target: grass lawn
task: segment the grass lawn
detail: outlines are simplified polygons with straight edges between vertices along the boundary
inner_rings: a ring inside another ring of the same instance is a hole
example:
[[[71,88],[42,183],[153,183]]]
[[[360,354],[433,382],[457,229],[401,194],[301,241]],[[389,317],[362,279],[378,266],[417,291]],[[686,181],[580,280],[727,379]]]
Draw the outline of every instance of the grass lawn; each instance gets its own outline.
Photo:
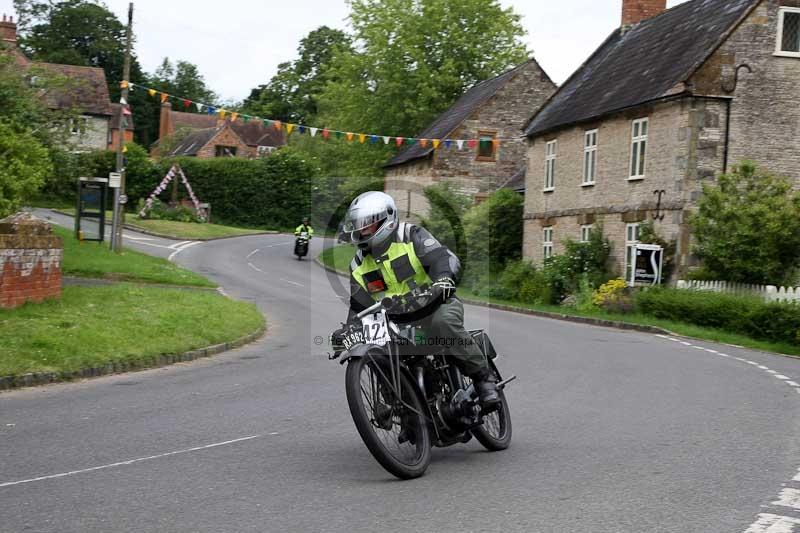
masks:
[[[89,367],[105,366],[108,362],[145,360],[153,356],[187,351],[234,340],[251,333],[264,324],[264,318],[254,305],[228,299],[214,292],[144,287],[123,284],[105,287],[65,287],[60,301],[54,300],[39,304],[29,304],[14,310],[0,310],[0,375],[5,376],[36,372],[69,372]]]
[[[635,313],[631,314],[613,314],[598,309],[583,312],[576,309],[551,305],[527,304],[484,297],[472,293],[460,287],[457,293],[465,299],[511,306],[524,309],[564,315],[586,317],[660,327],[680,335],[720,343],[731,344],[764,351],[796,356],[800,356],[800,346],[783,343],[775,343],[753,339],[742,335],[730,333],[720,330],[696,326],[688,323],[670,321],[656,318],[647,315]],[[344,274],[349,274],[348,266],[353,256],[353,247],[349,245],[340,245],[323,251],[319,258],[325,265],[331,267]]]
[[[125,223],[130,226],[180,240],[187,240],[208,239],[256,234],[265,231],[258,229],[248,229],[208,223],[206,224],[163,220],[141,219],[136,215],[126,214]],[[74,217],[75,207],[57,209],[59,211]],[[110,211],[106,216],[108,225],[112,222],[112,215]]]
[[[111,279],[116,280],[207,287],[217,286],[204,277],[182,268],[162,258],[158,258],[125,248],[121,254],[115,254],[109,250],[108,243],[80,242],[76,240],[72,231],[53,225],[53,231],[64,239],[64,257],[62,267],[63,275],[70,276]]]

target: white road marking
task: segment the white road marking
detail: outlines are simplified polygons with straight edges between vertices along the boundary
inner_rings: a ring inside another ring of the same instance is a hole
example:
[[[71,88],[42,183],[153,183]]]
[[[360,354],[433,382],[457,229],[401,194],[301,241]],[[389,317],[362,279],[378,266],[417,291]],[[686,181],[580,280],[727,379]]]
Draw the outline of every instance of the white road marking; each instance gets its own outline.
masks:
[[[693,348],[703,351],[705,351],[705,348],[704,348],[700,346],[693,346]]]
[[[755,366],[758,366],[758,363],[753,361],[747,361],[747,363]]]
[[[157,244],[146,242],[137,242],[137,244],[154,247],[165,249],[173,249],[169,246],[168,246]]]
[[[170,245],[169,248],[174,249],[178,249],[182,246],[191,242],[193,241],[181,241],[181,242]]]
[[[744,533],[793,533],[795,526],[800,525],[800,519],[796,518],[782,516],[771,514],[763,513],[759,515],[758,520],[747,529]]]
[[[795,481],[800,482],[800,470],[799,470],[797,475],[794,477],[792,481]]]
[[[800,510],[800,489],[784,488],[781,492],[778,500],[771,502],[772,505],[790,507],[797,510]]]
[[[265,272],[253,264],[249,262],[248,261],[248,266],[253,269],[259,272],[264,273],[266,273]]]
[[[202,243],[202,241],[187,241],[180,247],[176,249],[168,258],[169,261],[172,261],[175,256],[181,252],[191,247]]]
[[[153,238],[145,237],[140,237],[127,234],[123,234],[124,238],[136,241],[149,241],[154,240]]]
[[[759,365],[758,368],[764,370],[771,370],[767,367],[762,365]]]
[[[680,341],[681,344],[688,346],[692,346],[691,343],[684,341]]]
[[[790,380],[790,378],[786,376],[778,374],[775,374],[774,377],[781,380]]]
[[[302,287],[304,287],[304,285],[293,281],[282,278],[280,278],[281,280],[287,282],[287,283]]]
[[[260,249],[255,249],[247,255],[246,259],[249,259],[254,255],[260,251]]]
[[[793,381],[789,380],[790,381],[785,382],[789,385],[793,387],[800,387],[800,384],[797,383]]]
[[[261,435],[254,435],[227,441],[201,446],[175,451],[119,462],[85,469],[77,470],[51,475],[10,482],[0,483],[0,488],[39,481],[64,477],[111,468],[119,466],[124,466],[136,463],[170,456],[198,451],[255,439],[261,437]]]
[[[706,347],[706,351],[711,352],[709,353],[719,354],[719,352],[715,350],[707,348]]]
[[[777,374],[777,372],[773,370],[767,370],[766,372],[773,374]]]

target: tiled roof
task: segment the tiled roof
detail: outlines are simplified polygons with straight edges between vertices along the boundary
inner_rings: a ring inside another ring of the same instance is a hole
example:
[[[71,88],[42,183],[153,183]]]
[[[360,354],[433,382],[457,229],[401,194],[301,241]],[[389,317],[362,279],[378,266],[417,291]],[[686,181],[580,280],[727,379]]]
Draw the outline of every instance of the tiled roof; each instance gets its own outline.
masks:
[[[209,128],[194,131],[188,134],[182,141],[169,155],[172,156],[194,156],[216,136],[220,132],[224,129],[224,125],[219,127]]]
[[[708,58],[736,25],[761,0],[691,0],[633,26],[627,31],[615,30],[584,64],[571,76],[529,122],[525,129],[526,135],[532,136],[567,125],[598,118],[616,111],[685,92],[683,84]]]
[[[41,69],[45,74],[50,73],[64,79],[66,85],[49,91],[45,98],[48,106],[55,109],[64,109],[75,108],[84,114],[112,116],[112,109],[106,79],[103,69],[99,68],[36,62],[32,62],[30,66],[31,70]]]
[[[261,121],[253,120],[246,123],[240,120],[235,122],[228,121],[233,129],[247,146],[282,146],[286,144],[285,137],[283,133],[273,128],[265,127]],[[172,111],[171,116],[173,127],[175,131],[181,128],[201,129],[214,128],[218,127],[222,122],[216,115]]]
[[[457,128],[481,105],[494,95],[523,68],[535,60],[531,59],[493,78],[480,82],[468,90],[447,110],[438,116],[417,138],[438,139],[443,139],[447,137]],[[424,148],[417,143],[402,151],[386,163],[385,167],[389,167],[402,164],[408,161],[424,157],[433,151],[433,147],[429,144]]]

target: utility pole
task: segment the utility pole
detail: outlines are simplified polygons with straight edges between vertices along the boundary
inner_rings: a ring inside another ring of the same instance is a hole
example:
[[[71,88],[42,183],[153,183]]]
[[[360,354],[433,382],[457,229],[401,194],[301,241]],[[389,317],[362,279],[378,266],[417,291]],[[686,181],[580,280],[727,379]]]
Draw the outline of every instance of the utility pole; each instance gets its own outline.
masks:
[[[130,1],[128,15],[128,22],[126,34],[126,51],[124,61],[123,81],[121,92],[121,103],[119,127],[120,134],[118,139],[116,169],[121,174],[119,187],[115,189],[114,196],[113,217],[111,241],[112,250],[119,254],[122,250],[122,228],[124,223],[125,213],[124,206],[120,204],[120,199],[125,193],[126,173],[124,169],[124,155],[125,137],[127,126],[126,109],[129,109],[128,101],[129,93],[132,38],[132,31],[134,4]]]

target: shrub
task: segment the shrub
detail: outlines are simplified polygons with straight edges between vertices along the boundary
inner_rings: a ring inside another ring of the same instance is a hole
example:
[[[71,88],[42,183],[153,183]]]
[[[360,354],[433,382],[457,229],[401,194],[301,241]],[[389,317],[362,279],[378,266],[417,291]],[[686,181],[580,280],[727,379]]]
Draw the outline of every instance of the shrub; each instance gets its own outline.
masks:
[[[776,177],[758,168],[751,162],[743,162],[730,173],[719,177],[716,186],[704,185],[697,212],[690,221],[697,244],[694,250],[710,272],[714,273],[718,279],[737,282],[780,285],[785,284],[800,259],[800,192],[794,191],[789,179]]]
[[[462,262],[462,266],[466,266],[467,260],[467,253],[464,226],[464,217],[471,203],[467,197],[459,193],[447,182],[424,188],[424,193],[429,205],[428,215],[422,219],[421,223],[433,236],[457,255]]]
[[[524,196],[508,189],[499,189],[480,204],[469,210],[464,217],[464,224],[469,254],[469,262],[480,266],[483,271],[494,273],[502,271],[508,262],[519,260],[522,255],[523,215]]]
[[[545,261],[542,272],[550,288],[551,298],[550,303],[558,304],[563,301],[566,296],[579,292],[581,279],[585,277],[592,288],[599,286],[610,278],[609,264],[610,244],[608,240],[602,236],[602,227],[592,232],[589,242],[581,243],[569,240],[565,241],[566,252],[562,255],[553,256]]]
[[[181,204],[171,207],[160,201],[156,200],[152,205],[150,210],[148,210],[143,218],[157,220],[164,220],[184,222],[194,222],[196,223],[205,222],[205,220],[197,215],[194,209],[188,207]],[[138,209],[140,213],[146,204],[144,200],[140,199]]]
[[[778,342],[799,343],[797,332],[800,327],[800,305],[792,303],[765,302],[757,297],[673,289],[654,288],[636,293],[636,305],[638,310],[646,314],[660,318],[690,323],[700,326],[715,328],[756,338]]]
[[[593,293],[592,302],[594,306],[598,307],[610,312],[616,312],[621,313],[630,312],[633,308],[633,301],[631,296],[631,292],[625,280],[620,278],[610,280],[602,285]]]
[[[11,214],[19,208],[21,202],[33,196],[43,183],[46,175],[51,171],[51,165],[47,151],[30,133],[22,129],[16,129],[0,121],[0,219]]]

